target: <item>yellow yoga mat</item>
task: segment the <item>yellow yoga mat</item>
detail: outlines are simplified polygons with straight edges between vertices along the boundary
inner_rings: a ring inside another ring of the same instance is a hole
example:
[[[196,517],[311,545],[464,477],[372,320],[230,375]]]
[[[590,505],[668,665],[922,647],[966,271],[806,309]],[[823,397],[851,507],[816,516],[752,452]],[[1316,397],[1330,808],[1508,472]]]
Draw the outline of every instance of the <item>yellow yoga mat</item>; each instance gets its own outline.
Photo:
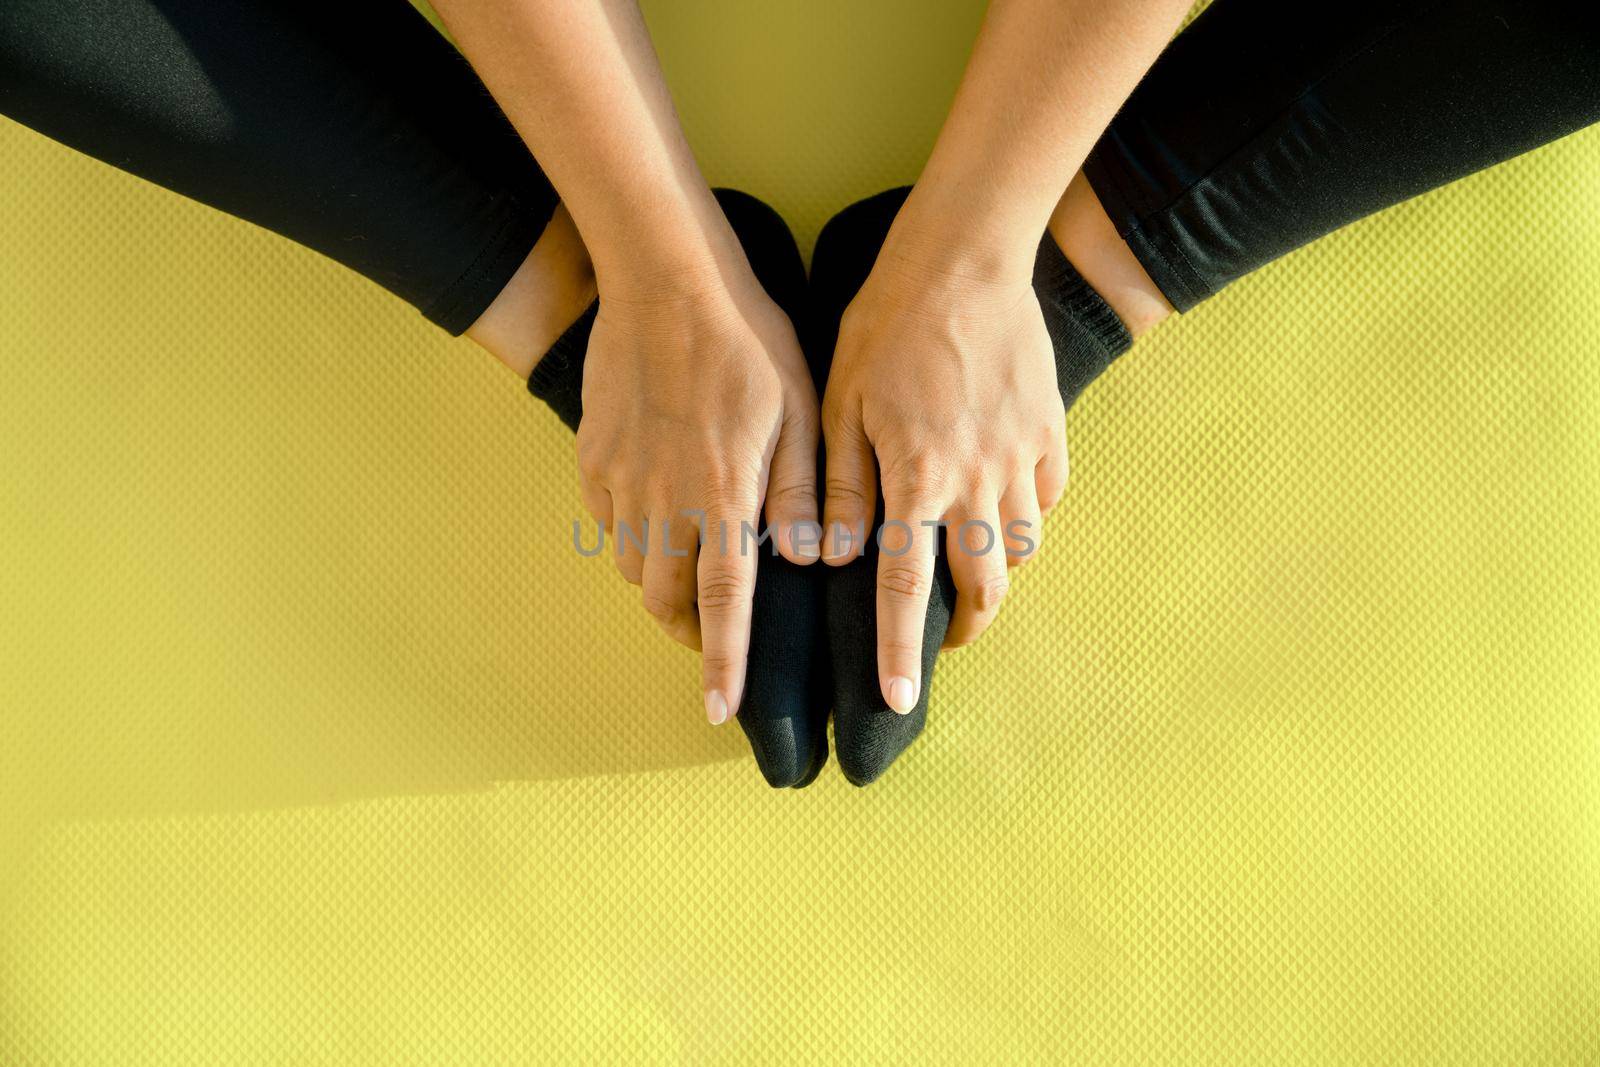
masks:
[[[941,666],[927,734],[877,786],[856,791],[831,768],[805,792],[769,792],[736,731],[705,726],[695,657],[662,638],[607,562],[574,557],[568,523],[580,513],[569,436],[505,371],[368,283],[303,250],[0,121],[0,999],[0,1063],[1057,1062],[1114,1064],[1600,1062],[1600,129],[1584,133],[1368,220],[1268,268],[1140,343],[1072,412],[1073,485],[989,637]],[[710,178],[771,199],[809,245],[826,216],[852,199],[916,177],[982,14],[976,1],[658,0],[645,6],[689,132]]]

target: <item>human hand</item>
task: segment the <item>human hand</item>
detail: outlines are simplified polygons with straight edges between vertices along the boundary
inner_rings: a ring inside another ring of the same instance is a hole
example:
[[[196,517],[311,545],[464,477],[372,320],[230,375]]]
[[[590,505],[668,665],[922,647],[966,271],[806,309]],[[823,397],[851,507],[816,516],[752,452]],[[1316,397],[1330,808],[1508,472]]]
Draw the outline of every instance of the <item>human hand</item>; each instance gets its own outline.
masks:
[[[872,530],[877,483],[881,480],[885,514],[877,577],[878,674],[884,701],[897,712],[910,712],[920,694],[924,619],[932,583],[939,521],[958,595],[945,647],[969,644],[991,623],[1008,588],[1007,566],[1027,559],[1039,541],[1040,516],[1058,501],[1067,479],[1065,419],[1052,343],[1032,282],[1032,247],[1015,268],[1002,256],[982,262],[951,254],[925,231],[903,225],[898,220],[866,281],[844,314],[822,413],[827,452],[824,558],[830,565],[845,565],[862,552],[860,532]]]
[[[815,475],[818,428],[815,393],[792,324],[756,282],[740,258],[740,271],[675,272],[669,279],[640,270],[602,277],[599,310],[591,333],[584,372],[583,415],[576,440],[584,505],[617,539],[617,566],[627,581],[642,586],[645,607],[674,639],[701,651],[707,717],[715,725],[737,713],[744,684],[758,549],[743,542],[743,526],[758,527],[763,506],[782,555],[800,565],[816,560],[816,543],[794,535],[802,523],[816,523]]]

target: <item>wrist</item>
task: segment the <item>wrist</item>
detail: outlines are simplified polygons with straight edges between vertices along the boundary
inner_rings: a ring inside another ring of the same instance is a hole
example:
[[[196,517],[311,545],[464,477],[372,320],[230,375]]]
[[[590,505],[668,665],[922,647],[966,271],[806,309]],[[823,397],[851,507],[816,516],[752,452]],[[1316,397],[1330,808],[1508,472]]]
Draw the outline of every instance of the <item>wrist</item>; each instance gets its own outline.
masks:
[[[693,257],[676,255],[667,259],[641,258],[611,273],[596,275],[597,294],[607,314],[629,322],[636,329],[668,335],[683,331],[716,333],[737,328],[746,320],[750,294],[761,292],[741,254],[737,265],[729,265],[715,255]]]
[[[930,281],[945,279],[958,283],[1002,286],[1030,281],[1039,243],[1048,222],[1048,211],[1035,221],[1032,214],[986,196],[968,195],[960,183],[923,178],[912,190],[893,225],[876,262],[888,273],[915,275]]]
[[[750,273],[741,246],[709,189],[703,194],[657,200],[595,222],[596,239],[589,240],[585,232],[600,295],[618,301],[676,300],[737,285]]]

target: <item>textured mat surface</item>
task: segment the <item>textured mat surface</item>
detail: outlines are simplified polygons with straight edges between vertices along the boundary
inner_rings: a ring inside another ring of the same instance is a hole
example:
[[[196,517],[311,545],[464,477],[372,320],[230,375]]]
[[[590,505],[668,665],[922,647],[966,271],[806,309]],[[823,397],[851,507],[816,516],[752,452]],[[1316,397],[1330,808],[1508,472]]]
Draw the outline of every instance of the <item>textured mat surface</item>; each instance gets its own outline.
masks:
[[[942,666],[928,734],[876,788],[854,791],[832,770],[802,794],[766,791],[734,730],[708,730],[698,709],[695,659],[665,642],[606,563],[572,557],[567,524],[580,513],[567,434],[486,357],[327,261],[0,123],[0,696],[0,1063],[484,1063],[547,1060],[1204,1063],[1573,1063],[1600,1060],[1600,138],[1594,130],[1369,220],[1260,273],[1139,345],[1073,412],[1074,485],[990,637]],[[771,198],[809,242],[827,215],[853,198],[913,178],[960,71],[977,4],[722,1],[647,7],[692,136],[713,179]]]

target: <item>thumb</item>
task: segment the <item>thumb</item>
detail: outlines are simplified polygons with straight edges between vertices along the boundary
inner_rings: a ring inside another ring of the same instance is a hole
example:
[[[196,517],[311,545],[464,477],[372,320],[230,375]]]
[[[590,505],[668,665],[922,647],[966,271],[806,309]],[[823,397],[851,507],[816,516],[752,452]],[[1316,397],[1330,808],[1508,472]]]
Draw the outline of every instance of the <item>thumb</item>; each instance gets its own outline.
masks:
[[[809,411],[802,408],[786,413],[772,458],[765,502],[765,515],[781,555],[793,563],[804,565],[815,561],[821,553],[816,484],[819,430],[813,402]]]
[[[875,510],[877,473],[874,453],[857,416],[842,412],[830,419],[825,426],[827,455],[826,459],[823,558],[829,565],[843,565],[861,554],[871,530]]]

